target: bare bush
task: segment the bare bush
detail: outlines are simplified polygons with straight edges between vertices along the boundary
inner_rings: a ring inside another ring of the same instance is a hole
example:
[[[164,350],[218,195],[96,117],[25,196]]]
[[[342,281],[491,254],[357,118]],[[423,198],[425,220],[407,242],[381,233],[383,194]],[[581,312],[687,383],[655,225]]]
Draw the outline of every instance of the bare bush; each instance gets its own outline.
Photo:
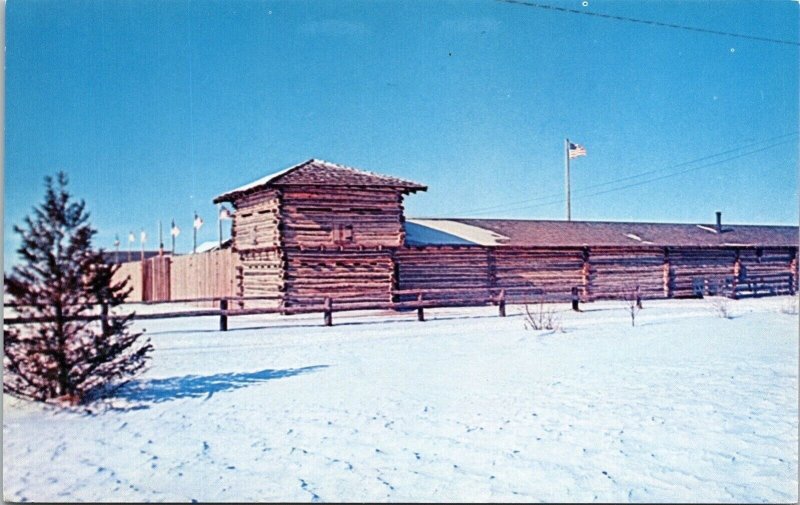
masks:
[[[715,291],[715,296],[708,297],[711,309],[716,316],[725,319],[733,319],[733,314],[731,308],[731,295],[733,291],[730,285],[725,284],[718,287]]]
[[[562,331],[561,320],[554,307],[545,307],[544,299],[539,300],[538,307],[531,310],[528,304],[524,305],[525,314],[524,315],[524,324],[526,329],[536,331],[546,330],[553,331]]]
[[[716,296],[708,298],[711,308],[715,315],[721,318],[728,319],[732,319],[733,317],[730,305],[730,300],[723,296]]]
[[[792,315],[798,315],[800,312],[800,303],[797,296],[793,296],[790,300],[788,300],[781,306],[780,310],[783,314]]]
[[[638,285],[634,286],[622,288],[619,293],[619,297],[623,301],[626,311],[630,315],[631,321],[631,325],[635,327],[635,320],[638,313],[642,308],[642,302],[640,290]]]

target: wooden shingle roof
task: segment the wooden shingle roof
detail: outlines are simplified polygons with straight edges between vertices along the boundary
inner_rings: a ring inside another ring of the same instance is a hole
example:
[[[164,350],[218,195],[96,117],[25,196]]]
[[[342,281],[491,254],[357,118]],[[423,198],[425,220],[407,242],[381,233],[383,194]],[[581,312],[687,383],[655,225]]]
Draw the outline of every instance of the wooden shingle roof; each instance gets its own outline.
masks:
[[[213,201],[217,203],[234,200],[244,195],[270,187],[311,186],[334,187],[338,186],[357,187],[372,187],[391,188],[406,193],[427,190],[426,186],[407,180],[366,171],[317,159],[312,159],[272,174],[218,196]]]
[[[800,229],[795,226],[781,226],[724,224],[721,234],[713,224],[636,223],[632,222],[548,221],[499,219],[407,219],[407,245],[464,245],[468,243],[491,246],[616,246],[702,247],[717,246],[766,247],[798,247]]]

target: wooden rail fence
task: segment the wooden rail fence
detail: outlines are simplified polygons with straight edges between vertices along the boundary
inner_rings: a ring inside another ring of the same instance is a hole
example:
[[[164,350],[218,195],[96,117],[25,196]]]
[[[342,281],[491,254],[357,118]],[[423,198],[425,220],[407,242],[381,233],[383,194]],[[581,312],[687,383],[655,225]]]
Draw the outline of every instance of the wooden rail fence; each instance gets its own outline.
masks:
[[[302,305],[244,308],[245,302],[261,300],[280,300],[280,294],[259,296],[237,297],[220,296],[126,303],[121,305],[141,304],[146,306],[185,303],[216,303],[218,308],[210,308],[140,314],[133,312],[122,314],[110,314],[108,305],[100,305],[99,313],[67,317],[66,320],[99,321],[104,325],[110,320],[130,317],[134,320],[146,320],[214,316],[219,317],[219,330],[228,331],[228,318],[237,316],[271,314],[291,315],[295,314],[322,313],[324,326],[333,326],[333,313],[360,310],[390,310],[397,311],[416,310],[418,321],[425,321],[424,310],[428,308],[463,307],[493,305],[498,306],[498,316],[506,317],[506,303],[523,304],[545,302],[546,291],[530,286],[502,288],[440,288],[392,290],[392,301],[386,302],[348,300],[344,298],[323,297],[306,299]],[[726,292],[731,298],[777,294],[774,287],[775,281],[771,275],[753,276],[734,286],[732,291],[723,291],[731,286],[719,286],[720,294]],[[4,318],[4,325],[17,325],[53,322],[55,318],[50,316],[28,318],[16,317]],[[794,294],[793,277],[781,274],[789,286],[788,291]],[[573,308],[577,310],[577,285],[573,291]],[[5,303],[3,308],[12,308],[29,305]],[[239,308],[230,309],[231,302],[238,304]],[[640,294],[637,285],[636,294],[638,301]]]
[[[228,331],[228,317],[248,315],[275,314],[291,315],[295,314],[322,313],[324,326],[333,326],[333,313],[360,310],[393,310],[397,311],[416,310],[418,321],[425,321],[424,312],[425,308],[460,307],[494,305],[498,307],[498,315],[505,318],[507,297],[510,291],[515,293],[514,303],[519,303],[519,296],[527,296],[527,303],[538,303],[543,293],[539,290],[534,288],[499,289],[486,295],[487,290],[482,288],[466,290],[440,289],[396,290],[391,293],[400,299],[410,295],[410,300],[385,302],[336,300],[330,297],[311,300],[307,303],[297,306],[247,308],[230,309],[230,303],[258,300],[274,299],[278,296],[232,297],[212,297],[162,301],[136,302],[145,305],[161,305],[181,303],[214,302],[218,304],[218,308],[193,310],[169,311],[146,314],[131,312],[124,314],[109,314],[108,305],[100,305],[100,313],[66,317],[65,320],[100,321],[105,324],[110,320],[130,317],[134,320],[145,320],[213,316],[219,317],[219,330]],[[4,318],[4,325],[17,325],[53,322],[55,318],[50,316],[28,318],[16,317]],[[23,306],[19,304],[8,303],[3,306],[11,308]],[[426,296],[450,295],[446,298],[424,298]]]

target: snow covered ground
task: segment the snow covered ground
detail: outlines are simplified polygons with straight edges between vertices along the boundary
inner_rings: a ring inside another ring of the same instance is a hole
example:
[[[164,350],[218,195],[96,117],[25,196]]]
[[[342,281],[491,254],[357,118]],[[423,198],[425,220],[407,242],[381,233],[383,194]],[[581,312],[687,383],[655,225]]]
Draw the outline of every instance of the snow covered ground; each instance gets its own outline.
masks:
[[[518,307],[509,307],[509,318],[497,318],[495,308],[426,310],[427,322],[417,323],[414,314],[334,314],[334,328],[321,327],[321,315],[231,318],[229,333],[217,332],[217,318],[141,322],[156,346],[150,371],[118,395],[114,409],[64,412],[4,396],[3,484],[5,500],[66,501],[272,501],[616,501],[795,502],[798,498],[798,316],[782,313],[794,300],[783,297],[729,302],[734,319],[717,318],[708,300],[646,302],[634,329],[619,302],[589,303],[582,314],[559,310],[565,333],[525,331]]]

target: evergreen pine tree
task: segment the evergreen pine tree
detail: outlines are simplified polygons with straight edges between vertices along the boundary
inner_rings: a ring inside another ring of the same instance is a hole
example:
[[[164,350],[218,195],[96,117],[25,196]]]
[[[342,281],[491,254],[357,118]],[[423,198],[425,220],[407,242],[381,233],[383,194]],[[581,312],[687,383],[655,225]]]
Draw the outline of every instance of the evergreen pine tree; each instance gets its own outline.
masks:
[[[109,309],[122,304],[132,289],[126,287],[127,281],[115,282],[112,277],[120,266],[107,263],[103,251],[92,248],[92,238],[96,232],[90,225],[84,201],[73,201],[67,190],[67,176],[61,171],[54,179],[47,176],[45,201],[34,209],[32,215],[25,218],[23,226],[14,226],[14,232],[21,237],[21,245],[17,251],[22,261],[5,278],[6,293],[21,318],[40,318],[39,322],[4,327],[4,391],[17,396],[41,401],[56,400],[73,404],[86,402],[123,383],[144,368],[152,347],[148,339],[140,339],[141,333],[131,332],[132,315],[86,320],[86,316],[108,315]]]

